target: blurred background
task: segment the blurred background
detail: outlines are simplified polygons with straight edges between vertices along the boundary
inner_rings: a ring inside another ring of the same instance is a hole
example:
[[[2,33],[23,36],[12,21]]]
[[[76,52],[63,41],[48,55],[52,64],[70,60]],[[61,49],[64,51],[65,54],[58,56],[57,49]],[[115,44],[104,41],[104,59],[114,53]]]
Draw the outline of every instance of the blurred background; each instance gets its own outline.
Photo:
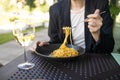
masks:
[[[23,19],[26,20],[30,20],[30,21],[36,28],[36,34],[35,41],[40,40],[47,40],[49,39],[47,35],[47,30],[49,18],[49,7],[54,4],[54,3],[58,1],[56,0],[0,0],[0,64],[5,65],[23,53],[23,48],[15,41],[13,36],[12,31],[15,25],[15,23],[14,25],[15,20],[19,20]]]
[[[22,19],[31,20],[31,21],[37,29],[36,36],[37,37],[36,40],[41,39],[41,36],[43,40],[45,40],[49,39],[47,35],[47,30],[49,18],[49,7],[58,1],[61,1],[59,0],[0,0],[0,64],[1,62],[4,66],[6,64],[21,54],[17,54],[20,53],[22,53],[21,47],[16,43],[12,34],[12,30],[14,26],[14,21],[17,20]],[[120,0],[109,0],[110,9],[111,13],[112,18],[113,16],[114,22],[114,29],[113,29],[115,41],[115,47],[113,52],[116,53],[120,53],[120,20]],[[15,49],[16,47],[16,51]]]
[[[37,25],[35,26],[41,26],[41,25],[46,26],[48,25],[49,16],[48,11],[50,6],[54,3],[55,3],[55,0],[1,0],[0,3],[0,30],[3,30],[1,31],[2,33],[4,29],[5,33],[7,30],[12,30],[13,27],[12,22],[16,21],[14,20],[23,19],[31,19],[31,20],[35,22],[33,23]],[[44,25],[43,24],[43,23],[47,23]]]

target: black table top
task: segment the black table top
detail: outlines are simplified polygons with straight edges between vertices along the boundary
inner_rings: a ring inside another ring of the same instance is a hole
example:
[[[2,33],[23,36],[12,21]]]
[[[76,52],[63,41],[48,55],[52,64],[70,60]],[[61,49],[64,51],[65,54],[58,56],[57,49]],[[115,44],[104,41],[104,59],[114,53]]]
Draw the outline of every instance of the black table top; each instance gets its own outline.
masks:
[[[24,62],[23,55],[17,58],[5,66],[0,69],[0,80],[120,80],[120,66],[118,64],[111,55],[105,54],[89,54],[81,55],[78,59],[71,61],[62,62],[58,62],[47,60],[37,55],[32,53],[32,55],[30,51],[29,51],[28,55],[29,59],[28,60],[34,63],[35,63],[35,67],[33,69],[27,70],[21,70],[17,68],[17,65],[23,62]]]

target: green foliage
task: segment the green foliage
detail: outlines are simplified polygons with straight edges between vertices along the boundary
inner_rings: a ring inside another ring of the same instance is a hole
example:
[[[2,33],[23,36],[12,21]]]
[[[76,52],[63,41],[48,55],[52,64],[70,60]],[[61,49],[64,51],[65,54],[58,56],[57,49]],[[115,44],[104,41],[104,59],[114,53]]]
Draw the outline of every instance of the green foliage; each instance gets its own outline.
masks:
[[[0,34],[0,44],[1,44],[5,43],[14,39],[13,35],[11,34],[13,33],[2,33],[4,34]]]
[[[120,48],[119,49],[118,47],[117,52],[120,53]]]
[[[29,7],[29,9],[31,12],[34,7],[35,9],[35,6],[34,1],[36,0],[26,0],[26,5],[30,6]]]
[[[19,18],[15,16],[10,18],[9,19],[10,22],[14,22],[14,21],[19,19]]]
[[[111,1],[110,3],[110,10],[112,18],[115,19],[117,15],[118,15],[120,11],[120,7],[118,7],[115,3],[114,5]]]
[[[49,8],[49,6],[45,1],[44,5],[42,5],[44,4],[40,5],[40,10],[43,12],[48,12]]]
[[[35,0],[26,0],[26,5],[30,6],[29,7],[30,12],[31,11],[36,8],[35,4]],[[49,6],[46,2],[46,0],[42,5],[41,3],[39,7],[42,12],[48,12],[49,8]]]

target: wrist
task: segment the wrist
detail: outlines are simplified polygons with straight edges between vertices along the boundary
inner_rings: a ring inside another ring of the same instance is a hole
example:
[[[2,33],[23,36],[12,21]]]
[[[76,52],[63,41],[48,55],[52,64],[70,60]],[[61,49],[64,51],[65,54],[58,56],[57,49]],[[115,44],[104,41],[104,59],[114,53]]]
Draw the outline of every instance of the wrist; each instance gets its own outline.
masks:
[[[93,37],[96,42],[99,40],[100,34],[100,29],[99,31],[93,32],[91,33]]]

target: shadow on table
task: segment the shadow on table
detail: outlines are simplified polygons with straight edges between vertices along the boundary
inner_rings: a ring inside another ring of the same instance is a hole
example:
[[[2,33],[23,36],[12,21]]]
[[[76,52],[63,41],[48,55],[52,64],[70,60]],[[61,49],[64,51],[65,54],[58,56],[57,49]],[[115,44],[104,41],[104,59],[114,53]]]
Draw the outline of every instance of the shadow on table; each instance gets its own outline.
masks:
[[[0,62],[0,68],[3,66]]]

